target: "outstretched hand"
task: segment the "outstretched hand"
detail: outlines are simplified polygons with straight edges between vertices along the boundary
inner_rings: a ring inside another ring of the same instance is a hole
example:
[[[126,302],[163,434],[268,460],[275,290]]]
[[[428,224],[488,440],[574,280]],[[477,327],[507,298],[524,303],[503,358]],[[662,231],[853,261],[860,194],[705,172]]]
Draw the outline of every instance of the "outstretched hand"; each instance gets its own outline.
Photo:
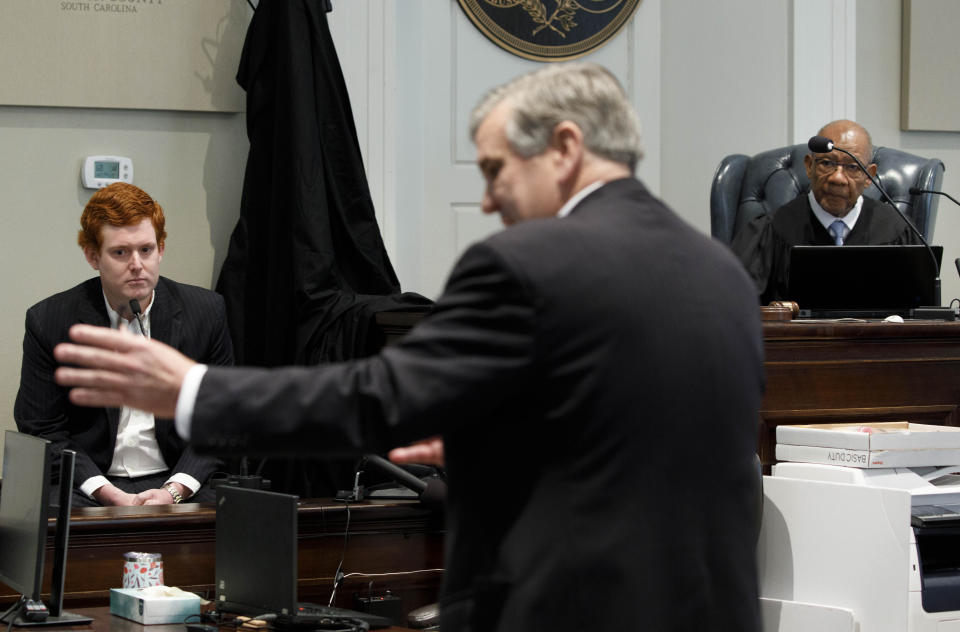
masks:
[[[439,437],[432,437],[430,438],[418,441],[408,446],[393,449],[388,453],[388,457],[393,463],[404,464],[410,463],[432,465],[444,467],[444,448],[442,439]]]
[[[171,347],[158,341],[134,335],[125,330],[119,331],[87,325],[75,325],[70,328],[70,338],[77,344],[61,343],[54,348],[54,355],[58,362],[78,366],[61,366],[55,370],[56,383],[72,388],[69,397],[74,404],[91,407],[116,407],[127,406],[153,413],[159,417],[170,418],[174,416],[180,388],[187,371],[196,363]]]

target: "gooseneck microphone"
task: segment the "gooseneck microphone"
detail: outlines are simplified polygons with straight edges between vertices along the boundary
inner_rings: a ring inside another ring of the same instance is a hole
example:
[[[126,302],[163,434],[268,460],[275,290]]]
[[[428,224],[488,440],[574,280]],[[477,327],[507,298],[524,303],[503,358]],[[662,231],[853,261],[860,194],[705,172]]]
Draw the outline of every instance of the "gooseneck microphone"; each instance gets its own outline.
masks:
[[[442,507],[446,501],[447,484],[442,478],[433,476],[422,479],[382,457],[374,454],[367,454],[360,459],[356,468],[353,489],[340,491],[336,494],[336,499],[352,502],[366,498],[389,497],[395,496],[378,496],[376,490],[369,492],[360,485],[360,475],[366,466],[371,466],[388,475],[392,481],[413,492],[422,504],[432,507]]]
[[[828,153],[834,149],[834,144],[832,140],[822,136],[812,136],[808,142],[808,148],[815,153]]]
[[[446,499],[446,483],[439,478],[431,478],[425,481],[410,473],[395,464],[376,454],[369,454],[364,456],[365,463],[374,466],[391,477],[402,486],[415,492],[422,503],[429,506],[442,506]]]
[[[861,170],[877,188],[885,202],[893,208],[908,227],[927,249],[933,263],[935,272],[934,285],[934,299],[937,307],[941,305],[941,291],[940,266],[932,249],[927,241],[911,221],[892,200],[880,183],[878,179],[871,175],[859,158],[852,153],[835,145],[831,139],[821,136],[812,136],[808,142],[808,147],[812,153],[828,153],[832,151],[838,151],[852,158]]]
[[[911,195],[928,194],[935,194],[944,196],[948,198],[960,207],[960,203],[950,195],[944,192],[935,190],[927,189],[921,189],[916,187],[912,187],[908,190]]]
[[[146,336],[147,335],[145,331],[141,317],[142,310],[139,301],[136,299],[130,299],[129,304],[131,310],[133,314],[136,318],[140,328],[142,335]]]

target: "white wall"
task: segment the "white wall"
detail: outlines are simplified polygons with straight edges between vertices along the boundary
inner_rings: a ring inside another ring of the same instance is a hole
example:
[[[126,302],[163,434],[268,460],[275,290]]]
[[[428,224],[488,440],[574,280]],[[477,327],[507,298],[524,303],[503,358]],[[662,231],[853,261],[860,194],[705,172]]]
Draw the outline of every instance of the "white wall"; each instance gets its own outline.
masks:
[[[960,200],[960,132],[924,132],[900,130],[901,0],[865,0],[858,3],[857,14],[857,120],[869,130],[876,145],[893,147],[924,156],[940,158],[946,166],[942,190]],[[947,304],[952,299],[960,297],[960,279],[953,260],[960,256],[960,208],[945,198],[941,198],[932,243],[944,246],[943,264],[941,273],[942,289],[942,303]],[[945,58],[944,63],[956,67],[960,60]]]
[[[666,0],[662,3],[661,62],[661,196],[680,215],[705,232],[710,232],[709,193],[713,174],[723,156],[734,153],[752,154],[789,143],[790,38],[789,3],[764,0],[730,0],[722,2],[704,2],[700,0]],[[656,160],[658,156],[648,156],[645,160]]]

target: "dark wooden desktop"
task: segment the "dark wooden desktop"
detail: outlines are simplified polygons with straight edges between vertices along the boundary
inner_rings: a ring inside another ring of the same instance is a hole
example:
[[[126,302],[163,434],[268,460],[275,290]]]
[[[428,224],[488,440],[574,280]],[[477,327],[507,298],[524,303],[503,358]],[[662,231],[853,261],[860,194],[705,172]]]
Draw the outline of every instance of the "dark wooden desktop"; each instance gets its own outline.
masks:
[[[344,533],[347,521],[347,509],[343,503],[328,501],[304,501],[298,512],[298,592],[300,600],[326,604],[333,585],[333,577],[345,549],[343,572],[347,575],[337,592],[336,606],[353,608],[353,594],[388,590],[401,597],[406,611],[437,601],[443,563],[443,517],[421,507],[417,501],[383,501],[350,504],[349,539],[344,550]],[[65,595],[66,609],[105,605],[109,599],[109,589],[120,586],[124,552],[145,551],[163,554],[165,583],[213,599],[215,524],[214,505],[188,504],[156,507],[77,508],[72,512]],[[49,586],[53,533],[52,522],[47,548],[45,588]],[[0,603],[11,603],[18,595],[0,583]],[[268,517],[251,515],[250,520],[262,520]]]
[[[145,626],[135,622],[111,615],[108,606],[77,608],[72,612],[93,618],[91,624],[80,626],[68,626],[56,628],[43,628],[47,629],[74,630],[80,631],[89,630],[96,632],[183,632],[184,628],[183,624],[162,624]],[[403,632],[409,628],[391,627],[389,628],[381,628],[379,632]],[[239,628],[231,626],[225,626],[220,628],[226,632],[233,632]]]

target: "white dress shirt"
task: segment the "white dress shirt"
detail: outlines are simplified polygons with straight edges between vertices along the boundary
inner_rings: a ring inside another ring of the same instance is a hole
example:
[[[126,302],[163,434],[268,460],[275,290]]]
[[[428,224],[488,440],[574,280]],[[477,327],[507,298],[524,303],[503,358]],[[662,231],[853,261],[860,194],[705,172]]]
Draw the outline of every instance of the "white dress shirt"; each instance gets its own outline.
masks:
[[[124,406],[120,411],[117,435],[113,458],[107,474],[111,476],[120,476],[134,478],[167,471],[169,467],[162,456],[155,432],[155,419],[153,414]],[[144,330],[141,331],[139,322],[134,318],[126,322],[126,326],[131,333],[150,337],[150,314],[156,298],[155,292],[148,306],[141,316]],[[106,477],[97,475],[88,479],[80,485],[80,490],[91,498],[94,491],[110,482]],[[178,482],[188,488],[192,494],[201,488],[200,482],[187,474],[177,473],[170,477],[167,482]],[[107,311],[112,328],[117,328],[121,318],[104,296]]]
[[[597,181],[586,186],[573,195],[560,209],[557,214],[557,217],[565,217],[588,195],[601,187],[604,183],[604,181]]]
[[[850,233],[855,225],[861,211],[863,203],[863,195],[859,196],[853,208],[842,217],[838,217],[830,213],[822,208],[817,201],[812,191],[808,191],[808,199],[812,210],[819,222],[830,232],[830,226],[838,219],[842,221],[846,227],[843,237],[844,242]]]

